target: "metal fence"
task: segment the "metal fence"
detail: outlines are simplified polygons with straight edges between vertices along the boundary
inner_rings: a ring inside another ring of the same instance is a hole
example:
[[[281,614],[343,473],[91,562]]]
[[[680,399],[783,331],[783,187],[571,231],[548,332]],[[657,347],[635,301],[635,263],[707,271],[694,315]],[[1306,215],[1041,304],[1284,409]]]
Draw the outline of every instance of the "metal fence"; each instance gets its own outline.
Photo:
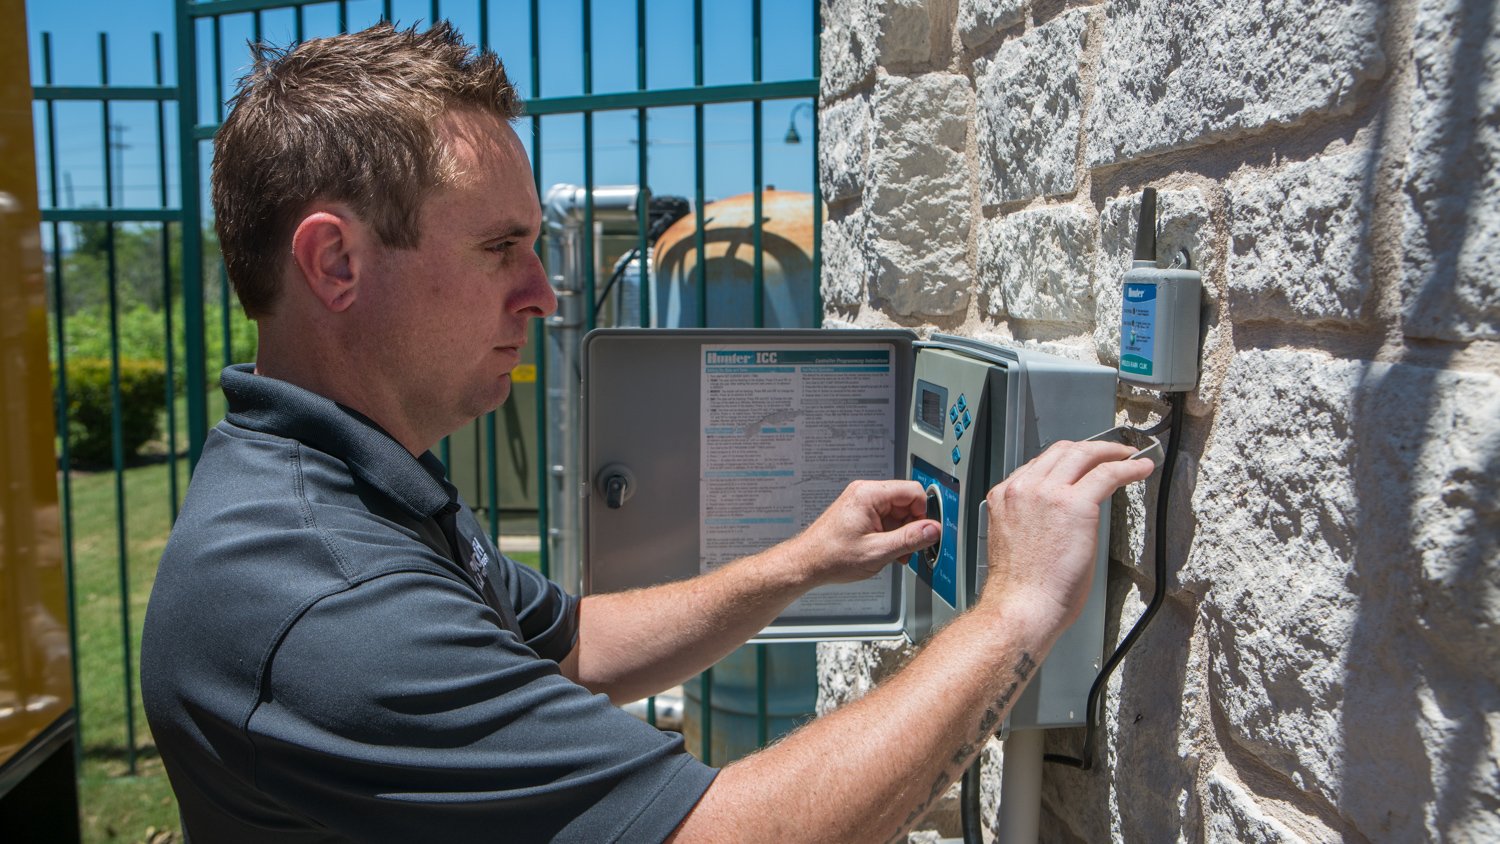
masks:
[[[808,76],[764,81],[765,19],[762,0],[749,0],[750,79],[706,85],[704,1],[652,1],[691,14],[692,84],[652,87],[647,0],[619,0],[610,12],[634,11],[634,85],[596,93],[596,85],[595,2],[577,0],[581,39],[576,51],[579,92],[544,96],[542,47],[547,18],[540,0],[432,0],[420,9],[386,0],[177,0],[174,86],[165,82],[162,36],[153,40],[154,85],[111,86],[109,42],[99,35],[100,75],[95,86],[55,85],[50,35],[43,35],[39,82],[35,87],[42,179],[44,243],[48,254],[62,471],[61,493],[76,655],[98,645],[79,641],[75,525],[99,514],[78,512],[74,484],[110,476],[119,640],[116,668],[124,679],[123,700],[105,701],[80,694],[80,726],[90,729],[90,708],[123,710],[122,756],[133,774],[143,745],[136,732],[139,704],[134,678],[140,606],[132,607],[133,577],[152,573],[159,547],[134,547],[131,532],[164,536],[219,403],[212,373],[245,352],[246,325],[232,297],[205,214],[205,165],[238,68],[249,64],[243,41],[278,40],[266,30],[270,18],[287,41],[357,29],[401,13],[432,20],[461,13],[477,23],[469,41],[489,49],[493,19],[510,21],[509,34],[525,25],[527,64],[507,54],[511,68],[525,70],[530,149],[538,193],[546,194],[543,172],[552,153],[543,134],[556,120],[581,120],[584,230],[593,231],[597,147],[595,115],[612,111],[635,115],[636,185],[644,196],[652,181],[650,123],[660,109],[692,109],[694,249],[697,255],[698,325],[707,325],[708,284],[704,212],[709,174],[706,109],[725,104],[748,104],[751,113],[750,156],[755,209],[752,239],[755,304],[746,324],[764,325],[764,271],[761,227],[767,103],[794,104],[791,115],[810,110],[812,139],[806,163],[813,195],[813,279],[817,279],[822,206],[816,176],[818,45],[817,0],[793,0],[809,37]],[[127,393],[129,362],[122,353],[122,314],[133,313],[122,299],[122,239],[137,245],[154,234],[158,243],[150,258],[159,281],[159,322],[152,327],[165,374],[155,406],[164,420],[165,489],[131,490],[127,411],[142,398]],[[79,387],[68,378],[77,334],[100,331],[99,319],[79,327],[79,255],[85,246],[101,258],[88,268],[104,296],[95,306],[108,330],[109,461],[98,471],[76,474],[68,413]],[[123,107],[155,109],[157,203],[129,208],[120,182],[112,113]],[[97,108],[103,179],[101,207],[76,207],[58,149],[60,108]],[[494,412],[479,422],[484,479],[475,508],[486,513],[492,534],[500,534],[500,494],[495,466],[499,424]],[[537,400],[534,458],[535,488],[546,491],[556,480],[546,441],[556,422],[551,401]],[[591,237],[584,237],[581,297],[595,304],[600,263]],[[703,678],[701,759],[712,764],[712,670]],[[765,646],[756,646],[759,744],[767,741]],[[637,249],[647,255],[647,203],[637,203]],[[546,538],[552,520],[546,495],[538,500],[537,534]],[[537,323],[531,348],[548,348],[550,326]],[[650,296],[639,296],[639,325],[652,324]],[[554,568],[548,541],[541,542],[540,567],[545,574]],[[581,311],[583,331],[595,327],[596,306]],[[546,357],[538,354],[537,384],[547,384]],[[246,36],[235,49],[225,47],[228,34]],[[651,262],[641,260],[643,292]],[[448,463],[451,449],[446,439],[439,454]],[[777,31],[792,25],[778,15]]]

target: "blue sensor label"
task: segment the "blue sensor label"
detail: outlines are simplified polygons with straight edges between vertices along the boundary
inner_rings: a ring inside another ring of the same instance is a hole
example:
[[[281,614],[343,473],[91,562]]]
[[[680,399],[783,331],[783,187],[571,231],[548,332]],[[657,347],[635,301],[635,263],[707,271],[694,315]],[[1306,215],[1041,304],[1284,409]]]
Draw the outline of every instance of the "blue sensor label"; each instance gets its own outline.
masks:
[[[1153,283],[1126,283],[1123,289],[1119,370],[1124,373],[1146,376],[1152,375],[1154,370],[1154,327],[1156,323],[1157,301],[1157,285]]]

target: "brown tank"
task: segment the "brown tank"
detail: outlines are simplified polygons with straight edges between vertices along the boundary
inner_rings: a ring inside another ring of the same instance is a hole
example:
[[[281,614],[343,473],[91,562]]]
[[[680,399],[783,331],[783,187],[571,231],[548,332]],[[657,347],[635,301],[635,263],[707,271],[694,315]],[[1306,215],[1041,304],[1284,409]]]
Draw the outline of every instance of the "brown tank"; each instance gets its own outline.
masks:
[[[765,327],[810,327],[814,326],[815,284],[813,261],[813,198],[809,193],[766,189],[762,202],[762,236]],[[754,193],[746,193],[704,205],[705,260],[707,271],[707,327],[753,327],[754,235]],[[690,214],[674,223],[654,245],[652,279],[654,324],[663,327],[699,326],[698,297],[698,258],[694,236],[696,217]]]

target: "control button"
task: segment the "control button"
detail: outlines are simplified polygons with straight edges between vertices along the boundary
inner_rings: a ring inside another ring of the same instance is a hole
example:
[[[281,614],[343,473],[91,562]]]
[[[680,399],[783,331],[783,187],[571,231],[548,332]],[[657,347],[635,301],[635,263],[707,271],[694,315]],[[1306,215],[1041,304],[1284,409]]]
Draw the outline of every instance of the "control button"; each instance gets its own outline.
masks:
[[[950,408],[950,422],[955,422],[958,418],[959,412],[958,408],[955,406]]]
[[[961,459],[961,453],[959,448],[955,446],[952,451],[952,462],[957,465]]]
[[[961,393],[958,398],[956,406],[958,410],[963,411],[967,406],[965,395]]]
[[[967,428],[972,424],[972,420],[969,413],[966,409],[962,415],[962,421],[963,425]]]
[[[956,424],[954,427],[955,439],[961,439],[966,429],[962,424]]]

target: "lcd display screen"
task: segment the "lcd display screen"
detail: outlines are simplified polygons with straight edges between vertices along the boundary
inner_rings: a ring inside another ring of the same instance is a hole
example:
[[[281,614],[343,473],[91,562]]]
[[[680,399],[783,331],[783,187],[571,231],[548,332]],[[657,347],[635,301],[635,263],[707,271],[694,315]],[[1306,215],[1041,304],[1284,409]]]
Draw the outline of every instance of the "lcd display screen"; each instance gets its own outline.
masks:
[[[917,425],[941,440],[944,435],[944,416],[948,404],[946,388],[918,379],[917,384],[917,400],[914,404]]]

